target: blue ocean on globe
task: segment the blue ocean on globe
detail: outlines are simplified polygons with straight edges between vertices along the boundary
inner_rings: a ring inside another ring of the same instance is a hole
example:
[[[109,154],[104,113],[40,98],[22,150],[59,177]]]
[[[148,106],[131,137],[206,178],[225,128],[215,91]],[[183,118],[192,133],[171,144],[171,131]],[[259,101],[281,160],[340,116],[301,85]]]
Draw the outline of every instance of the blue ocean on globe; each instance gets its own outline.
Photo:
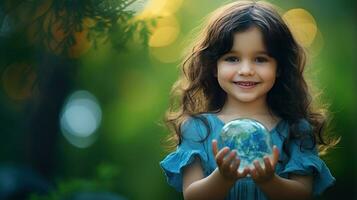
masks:
[[[220,149],[227,145],[232,151],[233,149],[237,150],[237,156],[241,159],[240,165],[238,171],[241,172],[243,171],[245,167],[253,167],[253,161],[258,160],[261,166],[264,168],[264,163],[263,159],[265,155],[270,156],[272,155],[272,146],[271,137],[269,131],[265,127],[265,126],[256,120],[252,119],[244,118],[240,118],[231,121],[224,125],[221,132],[219,140],[218,140]]]

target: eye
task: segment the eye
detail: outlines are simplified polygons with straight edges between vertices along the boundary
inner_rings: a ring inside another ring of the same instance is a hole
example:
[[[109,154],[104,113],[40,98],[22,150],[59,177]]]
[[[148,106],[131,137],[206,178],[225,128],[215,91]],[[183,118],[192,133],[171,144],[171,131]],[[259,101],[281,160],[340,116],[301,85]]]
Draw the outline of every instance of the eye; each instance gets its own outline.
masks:
[[[259,56],[255,58],[255,62],[260,63],[264,63],[269,61],[269,59],[265,57],[261,56]]]
[[[224,61],[231,62],[239,62],[240,60],[241,59],[235,56],[229,56],[225,58]]]

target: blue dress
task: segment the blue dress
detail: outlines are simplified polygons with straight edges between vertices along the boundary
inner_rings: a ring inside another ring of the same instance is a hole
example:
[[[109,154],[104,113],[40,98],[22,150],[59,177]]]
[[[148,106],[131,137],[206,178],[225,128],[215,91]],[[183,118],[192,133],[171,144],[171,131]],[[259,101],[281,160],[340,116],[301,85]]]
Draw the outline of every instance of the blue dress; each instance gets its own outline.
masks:
[[[201,115],[207,119],[210,125],[211,131],[206,140],[202,141],[206,136],[207,132],[203,123],[197,119],[191,118],[182,125],[182,133],[183,137],[182,142],[175,151],[166,156],[160,163],[161,168],[163,169],[169,185],[173,187],[178,191],[182,192],[182,169],[193,162],[196,156],[199,156],[205,177],[212,173],[217,166],[212,152],[211,141],[218,138],[221,130],[224,124],[215,114],[209,113]],[[302,146],[302,150],[300,150],[301,141],[291,139],[288,148],[290,153],[288,154],[282,150],[284,140],[288,137],[289,131],[288,123],[282,120],[270,131],[273,144],[277,146],[279,150],[279,159],[275,170],[277,175],[284,178],[288,178],[289,173],[304,175],[313,175],[313,196],[319,195],[327,188],[334,184],[335,179],[331,174],[328,168],[322,160],[318,156],[316,148],[304,148],[306,143],[305,141]],[[247,200],[267,200],[266,196],[254,182],[251,177],[245,177],[237,181],[228,194],[225,199],[230,200],[242,199]],[[305,133],[312,130],[310,124],[305,120],[301,120],[298,127],[301,133]]]

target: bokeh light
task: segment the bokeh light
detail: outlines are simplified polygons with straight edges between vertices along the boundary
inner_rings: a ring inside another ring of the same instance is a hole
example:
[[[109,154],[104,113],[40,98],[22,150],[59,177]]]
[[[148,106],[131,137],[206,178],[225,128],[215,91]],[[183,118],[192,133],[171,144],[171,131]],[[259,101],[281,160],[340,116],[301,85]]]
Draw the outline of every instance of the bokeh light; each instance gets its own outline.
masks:
[[[322,50],[324,46],[324,39],[322,34],[318,28],[317,31],[317,32],[314,40],[312,44],[309,46],[308,51],[308,55],[311,57],[315,57],[319,55]]]
[[[163,63],[173,63],[179,61],[182,57],[182,52],[184,48],[184,44],[186,44],[182,41],[181,37],[178,37],[175,41],[169,45],[162,47],[151,47],[150,50],[150,56],[154,59],[159,61]]]
[[[4,91],[5,91],[9,98],[13,100],[24,100],[30,97],[33,93],[33,87],[37,76],[32,66],[26,63],[15,63],[6,67],[6,68],[2,75],[2,83]]]
[[[309,47],[313,42],[317,33],[318,29],[314,18],[307,10],[300,8],[294,8],[296,9],[291,9],[284,13],[283,18],[288,25],[293,34],[296,39],[301,45],[305,47]]]
[[[181,6],[183,2],[183,0],[150,0],[147,4],[147,5],[143,11],[140,15],[137,16],[140,18],[144,18],[156,16],[165,16],[174,14]]]
[[[180,27],[178,22],[175,16],[171,15],[158,19],[157,21],[157,25],[155,29],[153,31],[149,41],[149,46],[154,47],[161,47],[166,46],[170,44],[176,40],[180,32]]]
[[[156,25],[150,28],[151,33],[152,33],[149,39],[150,55],[161,62],[166,63],[171,63],[177,61],[180,55],[180,48],[177,48],[177,40],[180,36],[181,32],[181,28],[179,23],[175,14],[180,8],[182,6],[183,0],[152,0],[147,3],[145,8],[137,17],[137,19],[156,19]]]
[[[182,36],[180,32],[181,28],[179,23],[177,19],[173,14],[168,16],[159,18],[157,21],[157,26],[153,30],[149,42],[150,51],[150,55],[161,62],[166,63],[171,63],[177,61],[180,57],[182,49],[181,48],[181,42]]]
[[[163,27],[159,28],[156,30],[155,31],[150,39],[149,44],[150,46],[154,47],[158,47],[165,46],[173,42],[176,38],[179,32],[179,30],[177,27],[171,26],[173,27],[168,26],[167,27]]]
[[[82,148],[87,147],[94,142],[96,137],[94,133],[101,124],[102,111],[96,99],[92,94],[87,91],[80,90],[73,93],[69,98],[63,109],[60,119],[60,124],[62,133],[69,142],[75,146]]]

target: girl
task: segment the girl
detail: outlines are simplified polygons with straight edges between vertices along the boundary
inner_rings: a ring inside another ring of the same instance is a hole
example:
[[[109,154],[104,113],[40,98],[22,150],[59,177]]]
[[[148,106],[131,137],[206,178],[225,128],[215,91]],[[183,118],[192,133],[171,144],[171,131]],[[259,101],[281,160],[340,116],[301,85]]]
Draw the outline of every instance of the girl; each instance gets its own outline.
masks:
[[[323,112],[312,107],[312,99],[303,76],[305,58],[303,50],[295,40],[287,26],[271,4],[261,2],[239,1],[227,5],[214,12],[182,66],[183,73],[172,90],[180,98],[171,107],[166,118],[167,125],[175,132],[171,139],[176,140],[177,149],[166,157],[160,164],[164,171],[169,184],[177,190],[182,191],[185,199],[268,199],[308,199],[313,195],[320,194],[336,181],[325,164],[319,157],[317,147],[329,147],[334,145],[333,141],[326,142],[323,138],[323,128],[326,120]],[[252,118],[264,123],[270,132],[274,146],[273,156],[264,158],[264,168],[256,161],[253,168],[247,168],[241,173],[237,171],[240,161],[235,152],[227,147],[218,150],[216,141],[224,124],[231,120],[242,117]]]

